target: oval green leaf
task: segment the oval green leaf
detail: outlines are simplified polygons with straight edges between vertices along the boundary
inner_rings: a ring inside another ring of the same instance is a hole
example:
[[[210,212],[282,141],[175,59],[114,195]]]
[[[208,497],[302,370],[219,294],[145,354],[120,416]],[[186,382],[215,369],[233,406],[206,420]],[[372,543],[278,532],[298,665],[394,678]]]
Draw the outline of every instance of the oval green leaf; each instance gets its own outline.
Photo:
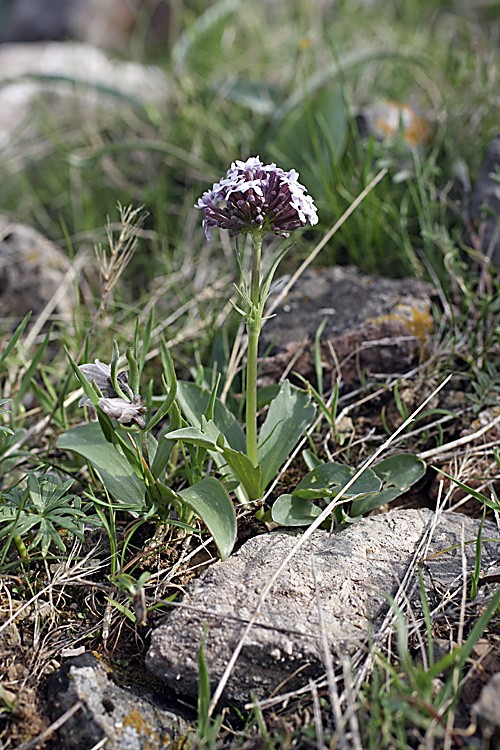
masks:
[[[106,441],[98,423],[95,422],[78,426],[67,432],[60,435],[56,442],[56,446],[63,450],[70,450],[80,454],[95,468],[108,492],[118,501],[127,505],[145,507],[145,499],[146,487],[125,458],[112,444]]]
[[[398,454],[385,459],[378,464],[373,469],[375,473],[384,483],[384,487],[391,487],[408,488],[424,476],[426,469],[426,463],[413,454]]]
[[[321,465],[307,474],[298,484],[293,494],[304,499],[333,498],[352,478],[355,472],[351,467],[334,462]],[[342,496],[347,497],[376,492],[380,490],[382,483],[372,470],[367,469]]]
[[[272,509],[272,518],[274,522],[284,526],[308,526],[321,514],[321,509],[316,506],[312,503],[290,494],[282,494],[275,502]]]

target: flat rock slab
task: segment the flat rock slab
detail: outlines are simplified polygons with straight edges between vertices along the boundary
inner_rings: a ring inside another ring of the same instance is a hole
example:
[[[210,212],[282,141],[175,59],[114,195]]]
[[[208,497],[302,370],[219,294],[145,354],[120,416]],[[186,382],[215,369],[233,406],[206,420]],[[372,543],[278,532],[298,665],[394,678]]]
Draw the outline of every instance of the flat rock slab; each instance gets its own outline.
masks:
[[[414,279],[393,279],[364,275],[358,269],[350,267],[309,270],[298,281],[272,318],[264,326],[260,343],[260,354],[273,347],[262,363],[260,381],[262,385],[275,383],[293,360],[293,369],[308,379],[315,379],[314,338],[323,320],[328,320],[321,336],[322,361],[325,374],[332,373],[334,383],[337,375],[336,362],[340,364],[343,381],[348,384],[358,382],[361,369],[368,373],[403,373],[409,370],[414,361],[424,354],[433,326],[431,303],[433,291],[431,285]]]
[[[109,750],[159,750],[163,748],[188,748],[188,725],[183,719],[170,711],[160,707],[147,688],[121,688],[109,679],[107,667],[89,652],[68,661],[49,678],[48,690],[50,711],[53,722],[80,701],[81,707],[58,730],[58,749],[63,750],[88,750],[108,738],[103,745]]]
[[[352,654],[380,622],[388,607],[384,593],[394,595],[432,519],[432,510],[406,509],[364,519],[331,535],[326,531],[316,531],[291,560],[265,601],[255,626],[250,631],[225,692],[225,701],[241,705],[256,697],[263,700],[276,690],[283,692],[296,689],[323,673],[318,606],[312,569],[313,558],[323,622],[329,642],[334,651]],[[264,585],[299,538],[279,531],[254,537],[225,562],[216,563],[189,586],[182,602],[190,607],[176,609],[154,633],[146,661],[149,670],[179,693],[196,697],[198,688],[198,652],[204,629],[208,627],[205,654],[213,687],[221,677],[246,624],[253,613]],[[462,591],[460,547],[422,564],[430,606],[435,607],[449,590]],[[424,557],[461,543],[463,528],[465,541],[477,538],[478,521],[456,513],[444,513],[428,547],[418,553]],[[482,543],[483,564],[488,565],[498,558],[498,543]],[[474,569],[475,544],[465,547],[469,572]],[[485,523],[483,538],[499,536],[495,524]],[[418,583],[418,568],[412,567],[413,582]]]

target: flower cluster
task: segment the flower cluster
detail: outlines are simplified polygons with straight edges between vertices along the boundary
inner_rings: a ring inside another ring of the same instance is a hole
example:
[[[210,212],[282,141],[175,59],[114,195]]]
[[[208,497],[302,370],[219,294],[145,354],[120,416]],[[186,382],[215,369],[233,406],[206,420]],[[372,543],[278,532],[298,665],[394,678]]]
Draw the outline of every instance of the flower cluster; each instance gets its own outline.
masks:
[[[118,395],[112,385],[111,378],[111,369],[109,365],[103,363],[96,359],[94,364],[82,364],[79,369],[90,383],[94,382],[103,396],[98,401],[98,406],[108,416],[116,419],[120,423],[126,425],[134,423],[142,430],[146,424],[143,415],[147,410],[143,405],[141,395],[134,394],[128,383],[128,377],[126,372],[121,372],[116,376],[121,390],[131,398],[127,400]],[[92,406],[92,402],[86,395],[79,400],[79,406]]]
[[[234,162],[224,178],[203,194],[195,207],[203,210],[205,216],[203,223],[207,239],[211,239],[210,227],[217,227],[227,229],[231,237],[243,233],[270,232],[287,237],[292,230],[307,224],[315,225],[318,221],[316,208],[311,197],[306,194],[306,189],[298,180],[298,174],[294,169],[287,173],[274,164],[263,165],[258,157],[250,157],[246,162],[240,161]],[[220,202],[225,202],[225,206],[220,206]]]

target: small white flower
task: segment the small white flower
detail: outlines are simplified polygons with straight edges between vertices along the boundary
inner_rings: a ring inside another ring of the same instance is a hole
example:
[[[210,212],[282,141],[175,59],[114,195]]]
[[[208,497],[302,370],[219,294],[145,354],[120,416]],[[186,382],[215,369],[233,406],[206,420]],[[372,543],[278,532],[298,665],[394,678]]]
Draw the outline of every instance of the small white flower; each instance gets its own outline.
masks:
[[[145,425],[145,421],[142,415],[146,413],[147,410],[143,403],[140,395],[136,395],[131,402],[121,398],[103,398],[99,399],[98,404],[99,408],[109,417],[117,419],[118,422],[125,425],[134,423],[142,429]]]

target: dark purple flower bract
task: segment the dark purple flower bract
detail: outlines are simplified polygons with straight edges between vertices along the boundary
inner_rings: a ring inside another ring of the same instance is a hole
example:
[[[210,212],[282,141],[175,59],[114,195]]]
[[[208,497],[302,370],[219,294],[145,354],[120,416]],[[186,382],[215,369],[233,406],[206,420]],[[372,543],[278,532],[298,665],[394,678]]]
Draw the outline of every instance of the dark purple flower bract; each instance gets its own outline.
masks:
[[[207,239],[211,239],[210,227],[226,228],[231,236],[248,233],[269,231],[287,238],[292,230],[307,224],[315,225],[318,221],[316,208],[311,197],[306,194],[306,189],[298,180],[298,173],[294,170],[285,172],[274,164],[264,166],[258,157],[250,157],[246,162],[240,161],[234,162],[224,178],[203,194],[195,207],[203,210],[204,214],[203,224]]]

